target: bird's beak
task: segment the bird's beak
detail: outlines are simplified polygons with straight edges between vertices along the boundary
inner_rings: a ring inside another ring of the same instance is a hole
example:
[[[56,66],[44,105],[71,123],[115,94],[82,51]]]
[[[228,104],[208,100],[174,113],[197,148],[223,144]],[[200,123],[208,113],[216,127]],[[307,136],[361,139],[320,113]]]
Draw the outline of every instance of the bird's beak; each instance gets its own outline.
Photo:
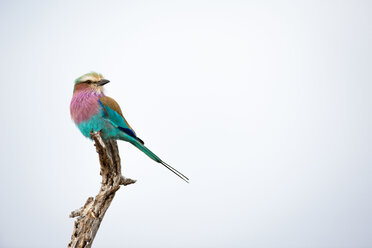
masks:
[[[99,81],[98,80],[97,85],[102,86],[110,82],[109,80],[103,79]]]

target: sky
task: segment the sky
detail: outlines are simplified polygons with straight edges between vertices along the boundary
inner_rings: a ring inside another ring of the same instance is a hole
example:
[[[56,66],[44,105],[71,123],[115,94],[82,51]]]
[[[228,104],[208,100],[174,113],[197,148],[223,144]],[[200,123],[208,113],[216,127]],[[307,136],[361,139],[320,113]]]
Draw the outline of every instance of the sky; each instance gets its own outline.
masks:
[[[0,247],[66,247],[72,233],[74,220],[68,217],[70,212],[82,206],[88,197],[98,194],[100,182],[98,157],[92,142],[83,137],[71,120],[69,111],[74,79],[88,72],[95,70],[111,81],[106,87],[106,93],[119,103],[126,118],[137,134],[158,156],[190,178],[189,185],[127,143],[119,141],[123,175],[138,180],[136,184],[120,188],[107,212],[92,247],[248,247],[267,248],[330,247],[372,247],[372,148],[371,1],[237,1],[208,1],[204,0],[172,1],[0,1],[0,70],[2,77],[0,96],[1,115],[0,218]]]

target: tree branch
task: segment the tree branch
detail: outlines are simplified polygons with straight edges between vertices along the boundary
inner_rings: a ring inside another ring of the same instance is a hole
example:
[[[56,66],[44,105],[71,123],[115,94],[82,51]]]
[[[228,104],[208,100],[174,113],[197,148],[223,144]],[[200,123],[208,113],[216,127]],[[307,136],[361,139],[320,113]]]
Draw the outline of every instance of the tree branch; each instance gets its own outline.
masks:
[[[102,177],[101,187],[99,192],[93,200],[93,197],[89,197],[83,207],[71,212],[70,218],[78,217],[75,221],[70,243],[68,244],[68,248],[90,248],[106,212],[110,205],[114,197],[117,190],[123,185],[125,186],[137,182],[135,180],[121,176],[121,163],[117,144],[116,140],[109,140],[105,142],[102,137],[100,132],[91,132],[91,136],[95,143],[97,153],[99,154],[100,170],[100,174]]]

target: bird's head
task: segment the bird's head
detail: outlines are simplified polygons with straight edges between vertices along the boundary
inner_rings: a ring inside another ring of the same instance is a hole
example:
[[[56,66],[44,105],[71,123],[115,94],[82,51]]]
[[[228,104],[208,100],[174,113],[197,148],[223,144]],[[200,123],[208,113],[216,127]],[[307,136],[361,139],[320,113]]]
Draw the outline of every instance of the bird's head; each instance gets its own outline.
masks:
[[[104,77],[100,74],[95,72],[91,72],[81,76],[75,80],[74,92],[77,90],[82,89],[86,89],[93,90],[99,93],[103,93],[103,85],[109,83],[109,80],[102,78]]]

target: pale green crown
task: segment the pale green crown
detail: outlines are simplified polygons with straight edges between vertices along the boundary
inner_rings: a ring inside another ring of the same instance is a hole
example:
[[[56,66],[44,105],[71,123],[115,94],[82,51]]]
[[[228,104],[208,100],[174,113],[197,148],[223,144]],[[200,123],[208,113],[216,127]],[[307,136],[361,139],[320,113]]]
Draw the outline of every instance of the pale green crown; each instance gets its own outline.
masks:
[[[103,80],[103,78],[102,74],[101,74],[94,72],[89,72],[91,73],[87,73],[81,76],[75,80],[75,85],[89,80],[92,82],[97,82],[101,80],[102,78]]]

